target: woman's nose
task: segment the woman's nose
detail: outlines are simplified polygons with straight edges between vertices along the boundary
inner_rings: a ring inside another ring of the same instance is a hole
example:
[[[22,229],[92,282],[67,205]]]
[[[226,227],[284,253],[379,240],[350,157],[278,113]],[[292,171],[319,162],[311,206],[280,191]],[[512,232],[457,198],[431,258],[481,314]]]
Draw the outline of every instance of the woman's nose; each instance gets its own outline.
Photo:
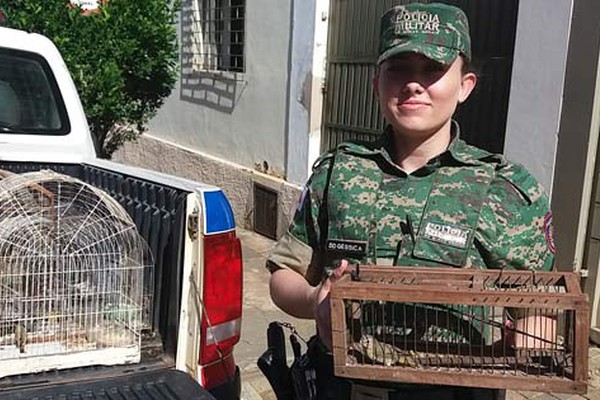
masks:
[[[414,93],[418,94],[423,92],[424,91],[424,87],[423,86],[418,80],[414,79],[407,80],[403,87],[403,93]]]

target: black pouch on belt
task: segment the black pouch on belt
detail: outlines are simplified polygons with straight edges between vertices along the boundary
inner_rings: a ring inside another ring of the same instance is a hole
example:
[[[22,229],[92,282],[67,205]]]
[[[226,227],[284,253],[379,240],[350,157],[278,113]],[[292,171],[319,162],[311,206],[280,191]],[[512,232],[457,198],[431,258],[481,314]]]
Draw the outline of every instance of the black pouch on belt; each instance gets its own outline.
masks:
[[[290,373],[296,399],[309,400],[313,400],[317,399],[317,391],[316,370],[312,362],[307,353],[301,355],[301,346],[296,336],[293,334],[289,336],[294,355],[294,360],[292,364]]]

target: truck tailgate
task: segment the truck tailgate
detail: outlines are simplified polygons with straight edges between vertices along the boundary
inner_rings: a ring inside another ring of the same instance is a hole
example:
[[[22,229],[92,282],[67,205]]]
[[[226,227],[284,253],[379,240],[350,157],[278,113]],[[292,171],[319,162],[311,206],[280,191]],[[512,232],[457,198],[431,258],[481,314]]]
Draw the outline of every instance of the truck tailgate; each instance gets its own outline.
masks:
[[[104,377],[89,381],[72,383],[27,389],[22,388],[0,392],[0,400],[82,400],[103,399],[126,400],[132,399],[163,400],[214,400],[213,396],[196,382],[188,375],[180,371],[171,369],[111,378]]]

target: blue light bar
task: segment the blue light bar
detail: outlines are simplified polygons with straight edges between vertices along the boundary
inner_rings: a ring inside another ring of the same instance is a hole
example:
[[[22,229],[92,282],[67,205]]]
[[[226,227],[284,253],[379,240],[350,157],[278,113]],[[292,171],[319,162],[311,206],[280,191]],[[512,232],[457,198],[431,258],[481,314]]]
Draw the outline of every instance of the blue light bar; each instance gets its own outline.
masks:
[[[224,193],[220,190],[216,191],[204,192],[203,194],[205,206],[205,234],[212,234],[230,231],[235,229],[235,224],[234,215],[231,206]]]

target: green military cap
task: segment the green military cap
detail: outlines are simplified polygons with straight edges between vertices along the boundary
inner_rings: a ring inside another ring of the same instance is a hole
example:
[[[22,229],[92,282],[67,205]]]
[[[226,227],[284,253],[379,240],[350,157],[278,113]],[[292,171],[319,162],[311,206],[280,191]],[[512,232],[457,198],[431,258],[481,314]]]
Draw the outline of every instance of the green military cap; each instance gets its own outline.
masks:
[[[421,54],[431,59],[446,65],[450,64],[461,54],[469,60],[471,59],[469,28],[468,19],[461,9],[446,4],[436,3],[423,4],[419,3],[412,3],[406,5],[393,7],[382,16],[381,20],[378,64],[402,53],[413,52]]]

